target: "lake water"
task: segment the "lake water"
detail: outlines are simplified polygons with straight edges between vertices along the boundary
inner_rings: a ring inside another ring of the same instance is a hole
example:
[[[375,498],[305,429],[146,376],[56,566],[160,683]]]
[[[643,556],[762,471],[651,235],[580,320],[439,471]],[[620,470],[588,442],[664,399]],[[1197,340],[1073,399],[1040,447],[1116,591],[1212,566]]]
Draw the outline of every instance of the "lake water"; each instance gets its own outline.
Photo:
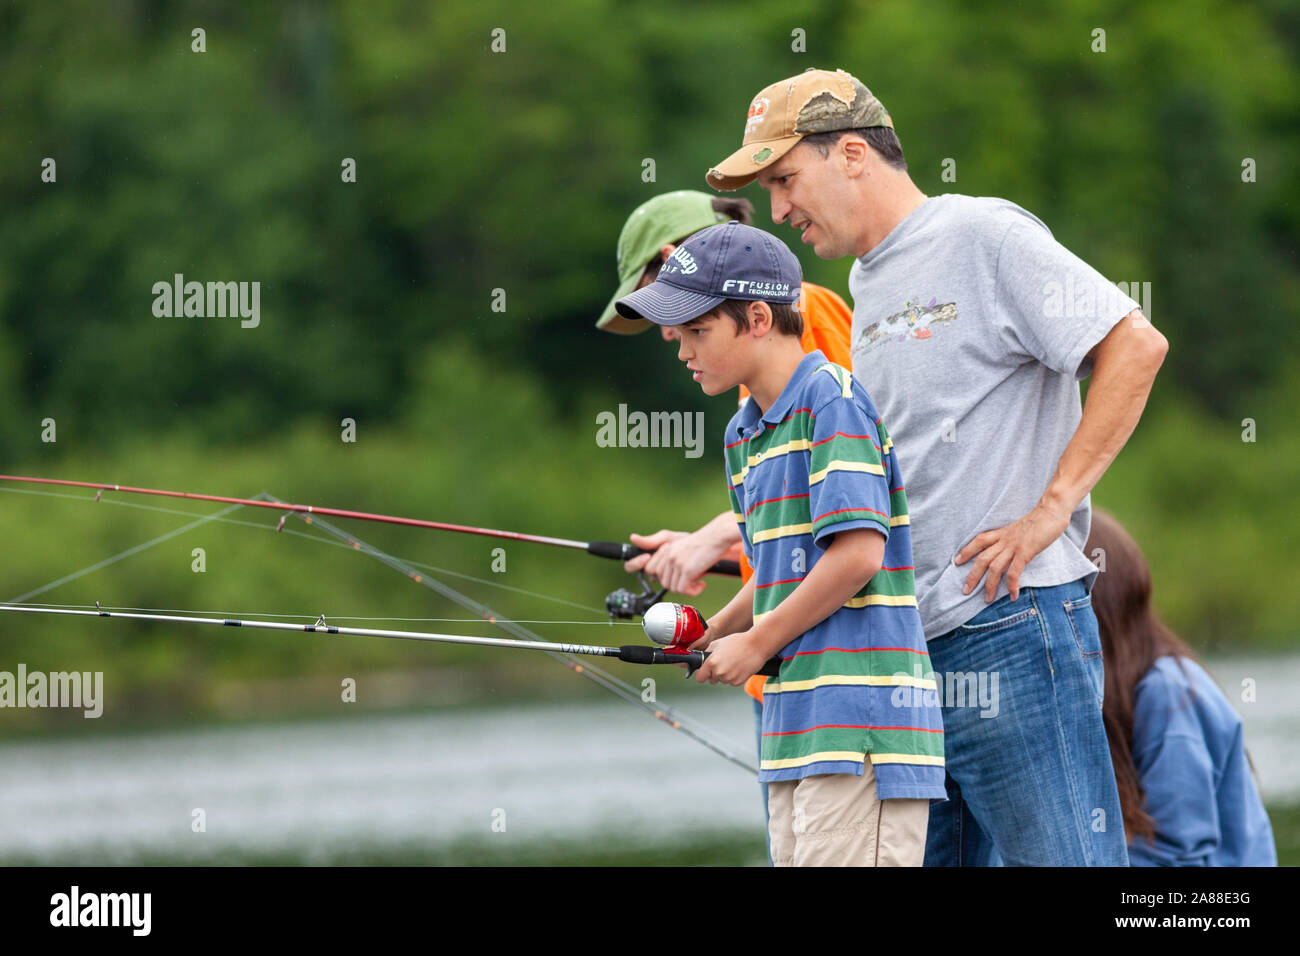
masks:
[[[347,850],[386,852],[480,841],[490,846],[558,842],[632,847],[663,838],[663,820],[672,818],[674,836],[729,831],[762,834],[762,814],[756,781],[746,772],[625,703],[614,701],[331,720],[0,744],[0,860],[63,863],[170,859],[215,862],[250,854],[278,854],[303,862],[328,862]],[[1300,658],[1218,658],[1209,664],[1246,722],[1246,737],[1267,803],[1281,805],[1300,802]],[[739,692],[719,689],[716,696],[694,698],[687,711],[748,756],[753,746],[752,709]],[[1239,688],[1246,677],[1256,681],[1255,703],[1239,702]],[[195,809],[203,810],[203,832],[194,830]]]

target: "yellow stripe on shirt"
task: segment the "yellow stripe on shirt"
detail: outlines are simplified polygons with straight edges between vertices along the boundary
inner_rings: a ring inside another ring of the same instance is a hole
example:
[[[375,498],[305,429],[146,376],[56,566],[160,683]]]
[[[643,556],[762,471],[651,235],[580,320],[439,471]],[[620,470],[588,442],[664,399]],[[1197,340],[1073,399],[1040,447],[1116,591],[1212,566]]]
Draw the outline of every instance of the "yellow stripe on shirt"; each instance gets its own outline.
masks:
[[[830,761],[846,761],[861,762],[865,760],[867,754],[862,751],[823,751],[799,757],[771,760],[761,760],[761,770],[776,770],[806,766],[812,763]]]
[[[812,534],[812,523],[804,523],[770,528],[752,534],[751,545],[783,537],[804,534]]]
[[[900,754],[881,754],[850,751],[823,751],[799,757],[761,761],[760,770],[777,770],[800,767],[819,762],[840,761],[859,762],[869,758],[873,765],[882,764],[899,764],[933,766],[945,766],[945,761],[943,756]]]
[[[885,472],[882,465],[872,463],[844,461],[836,459],[829,462],[826,467],[809,475],[809,487],[823,481],[831,472],[839,471],[858,472],[884,476]]]
[[[939,690],[935,680],[903,675],[823,675],[812,679],[799,681],[783,682],[778,679],[770,679],[764,687],[764,694],[805,691],[825,686],[888,686],[911,687],[927,690]]]
[[[872,764],[901,764],[939,766],[945,766],[944,756],[939,756],[916,754],[881,754],[869,753]]]
[[[818,367],[817,371],[824,371],[832,377],[840,387],[842,398],[852,398],[852,393],[851,374],[845,369],[833,363],[828,363]]]
[[[860,609],[871,605],[904,607],[917,606],[916,598],[911,595],[900,596],[879,594],[871,594],[850,599],[842,607],[853,609]],[[755,613],[753,617],[754,624],[756,624],[771,611]],[[805,526],[790,526],[794,527],[807,527]]]
[[[917,601],[914,595],[896,595],[872,594],[849,599],[842,607],[858,609],[871,605],[879,605],[903,607],[912,606],[917,606]]]
[[[748,456],[747,463],[740,473],[731,475],[733,486],[742,484],[746,478],[750,469],[763,461],[784,456],[792,452],[809,450],[812,442],[808,439],[793,439],[783,444],[778,445],[757,454]]]

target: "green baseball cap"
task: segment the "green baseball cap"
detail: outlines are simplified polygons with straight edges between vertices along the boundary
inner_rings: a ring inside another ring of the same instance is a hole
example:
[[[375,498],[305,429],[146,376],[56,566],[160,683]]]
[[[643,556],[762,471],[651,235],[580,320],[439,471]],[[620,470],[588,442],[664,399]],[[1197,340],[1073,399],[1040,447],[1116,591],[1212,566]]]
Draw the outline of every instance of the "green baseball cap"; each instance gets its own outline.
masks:
[[[652,198],[634,210],[624,225],[617,243],[617,264],[619,285],[595,326],[611,333],[627,335],[640,333],[652,327],[648,321],[624,318],[615,311],[615,303],[635,290],[636,284],[644,270],[664,244],[678,242],[702,229],[728,220],[728,216],[713,209],[713,197],[706,193],[690,190],[679,190]]]

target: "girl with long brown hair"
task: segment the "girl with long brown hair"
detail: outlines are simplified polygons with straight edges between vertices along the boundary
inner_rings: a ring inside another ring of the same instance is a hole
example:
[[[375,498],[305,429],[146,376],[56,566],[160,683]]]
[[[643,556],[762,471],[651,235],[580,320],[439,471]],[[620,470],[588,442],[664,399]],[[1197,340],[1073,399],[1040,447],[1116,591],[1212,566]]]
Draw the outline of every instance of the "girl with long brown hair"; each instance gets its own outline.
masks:
[[[1114,517],[1095,507],[1085,553],[1103,568],[1090,592],[1100,631],[1105,671],[1103,718],[1111,750],[1131,865],[1276,866],[1277,859],[1271,827],[1258,792],[1244,747],[1241,719],[1188,646],[1159,619],[1152,606],[1151,571],[1137,544]]]

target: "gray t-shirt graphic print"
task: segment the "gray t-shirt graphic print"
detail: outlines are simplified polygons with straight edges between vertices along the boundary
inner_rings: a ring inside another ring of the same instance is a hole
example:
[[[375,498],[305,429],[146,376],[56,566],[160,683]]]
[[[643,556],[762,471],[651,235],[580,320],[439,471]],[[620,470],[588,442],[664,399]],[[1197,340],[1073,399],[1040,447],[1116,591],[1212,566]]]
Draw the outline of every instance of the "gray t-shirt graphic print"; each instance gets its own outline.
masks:
[[[1140,306],[1058,242],[1040,220],[1009,201],[945,194],[925,200],[875,248],[854,263],[848,284],[854,301],[852,340],[853,369],[891,429],[909,501],[919,607],[927,639],[934,639],[969,620],[985,606],[983,584],[968,596],[961,591],[973,563],[953,564],[957,551],[980,532],[1007,525],[1031,511],[1045,492],[1082,415],[1078,381],[1092,372],[1084,357],[1121,319]],[[1090,522],[1090,498],[1084,497],[1064,534],[1032,560],[1021,576],[1020,586],[1053,586],[1084,578],[1089,588],[1097,570],[1083,553]],[[997,596],[1008,592],[1004,577]]]

